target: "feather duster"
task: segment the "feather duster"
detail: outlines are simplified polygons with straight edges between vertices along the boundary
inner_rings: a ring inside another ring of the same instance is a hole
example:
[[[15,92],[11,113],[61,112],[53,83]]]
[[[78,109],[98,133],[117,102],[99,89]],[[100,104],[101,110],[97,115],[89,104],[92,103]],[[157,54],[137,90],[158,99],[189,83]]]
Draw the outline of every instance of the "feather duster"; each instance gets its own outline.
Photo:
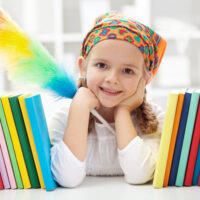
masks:
[[[56,61],[41,44],[34,39],[30,37],[14,23],[10,17],[4,12],[0,8],[0,65],[4,67],[8,72],[11,79],[16,80],[27,83],[34,84],[44,89],[47,89],[51,91],[59,97],[73,98],[77,90],[75,79],[64,67],[63,65],[59,65]],[[101,122],[105,124],[108,129],[114,133],[116,133],[109,124],[99,115],[97,111],[93,109],[91,113],[98,118]]]
[[[74,78],[72,75],[65,70],[64,66],[58,64],[41,44],[27,35],[13,22],[5,12],[0,11],[0,62],[8,71],[11,79],[19,80],[25,82],[37,85],[45,89],[49,89],[61,97],[65,97],[72,98],[77,90]]]

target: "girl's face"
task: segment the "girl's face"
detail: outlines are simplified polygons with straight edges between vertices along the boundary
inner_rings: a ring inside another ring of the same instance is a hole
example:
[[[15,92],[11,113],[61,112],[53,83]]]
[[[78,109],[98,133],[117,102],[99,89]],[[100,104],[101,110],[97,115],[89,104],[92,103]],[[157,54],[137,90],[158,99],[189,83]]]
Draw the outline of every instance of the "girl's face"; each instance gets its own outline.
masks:
[[[100,102],[102,106],[109,108],[115,107],[117,105],[122,101],[131,96],[136,92],[138,85],[139,81],[144,74],[144,59],[141,53],[137,47],[130,43],[122,40],[116,40],[109,39],[100,42],[94,46],[85,60],[81,56],[78,62],[80,71],[82,75],[86,76],[87,83],[87,87],[96,95]]]

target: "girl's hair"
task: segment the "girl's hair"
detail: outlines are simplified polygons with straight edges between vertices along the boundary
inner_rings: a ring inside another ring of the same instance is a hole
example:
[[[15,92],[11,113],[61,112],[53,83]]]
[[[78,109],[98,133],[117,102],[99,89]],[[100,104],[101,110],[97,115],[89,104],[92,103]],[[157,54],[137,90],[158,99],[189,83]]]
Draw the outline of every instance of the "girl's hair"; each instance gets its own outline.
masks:
[[[142,104],[131,113],[132,114],[135,116],[136,122],[138,126],[143,133],[148,134],[156,132],[158,127],[158,121],[156,116],[152,109],[151,105],[147,102],[146,97],[146,88],[145,91],[144,100]],[[94,126],[94,117],[91,113],[90,115],[89,124],[88,128],[88,132],[90,132]],[[78,88],[83,87],[87,87],[86,82],[86,80],[83,80],[81,77],[78,81],[77,86]]]

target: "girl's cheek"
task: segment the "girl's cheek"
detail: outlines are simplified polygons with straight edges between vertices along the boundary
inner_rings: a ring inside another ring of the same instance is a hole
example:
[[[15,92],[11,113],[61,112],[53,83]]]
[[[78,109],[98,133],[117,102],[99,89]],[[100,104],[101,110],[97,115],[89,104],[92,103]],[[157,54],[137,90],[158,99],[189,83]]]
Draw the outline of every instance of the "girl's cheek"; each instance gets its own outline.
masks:
[[[94,71],[90,70],[87,75],[87,85],[89,89],[94,88],[99,85],[100,79],[99,73],[97,73],[97,72],[93,70]]]
[[[130,96],[134,94],[136,92],[138,84],[138,80],[133,81],[135,82],[130,82],[126,84],[127,86],[127,92]]]
[[[95,79],[95,78],[88,76],[87,79],[87,84],[88,88],[92,90],[94,93],[95,88],[97,84],[96,80]]]

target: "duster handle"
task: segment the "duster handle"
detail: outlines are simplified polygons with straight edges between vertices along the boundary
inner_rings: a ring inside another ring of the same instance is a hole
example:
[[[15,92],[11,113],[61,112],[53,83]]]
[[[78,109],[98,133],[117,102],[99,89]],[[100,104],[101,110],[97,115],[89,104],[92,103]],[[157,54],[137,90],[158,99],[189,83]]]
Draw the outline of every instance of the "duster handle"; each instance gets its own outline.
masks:
[[[106,127],[106,128],[112,132],[112,134],[116,135],[115,131],[105,119],[94,109],[93,108],[90,112],[102,122]]]

